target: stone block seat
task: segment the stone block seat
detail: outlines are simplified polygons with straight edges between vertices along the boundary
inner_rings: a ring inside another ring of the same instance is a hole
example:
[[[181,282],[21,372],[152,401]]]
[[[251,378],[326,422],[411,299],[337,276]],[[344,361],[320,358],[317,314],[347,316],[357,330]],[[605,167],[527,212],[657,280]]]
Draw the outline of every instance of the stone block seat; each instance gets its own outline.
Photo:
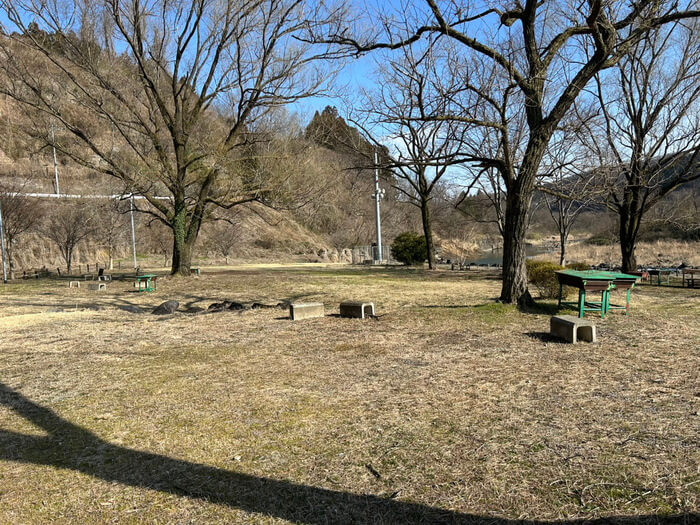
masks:
[[[375,316],[374,308],[374,304],[370,302],[347,301],[340,304],[340,317],[351,318],[358,318],[363,319]]]
[[[290,316],[292,320],[298,320],[310,318],[322,317],[325,315],[324,304],[322,303],[292,303],[290,306]]]
[[[88,287],[89,290],[95,290],[99,291],[103,290],[106,291],[107,287],[105,283],[101,282],[99,283],[89,284]]]
[[[74,280],[69,282],[69,288],[73,288],[74,286],[78,288],[80,288],[80,281],[76,281]]]
[[[550,322],[550,333],[555,336],[562,338],[571,343],[576,343],[580,340],[596,343],[596,327],[592,321],[570,315],[552,316]]]

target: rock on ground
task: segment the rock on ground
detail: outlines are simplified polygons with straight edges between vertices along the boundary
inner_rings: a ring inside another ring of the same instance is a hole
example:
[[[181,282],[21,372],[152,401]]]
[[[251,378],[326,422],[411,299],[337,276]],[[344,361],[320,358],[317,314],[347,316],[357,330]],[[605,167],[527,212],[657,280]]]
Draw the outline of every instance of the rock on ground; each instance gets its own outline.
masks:
[[[159,315],[164,315],[171,314],[175,312],[179,306],[179,302],[173,300],[169,300],[161,304],[155,308],[152,312],[152,314]]]

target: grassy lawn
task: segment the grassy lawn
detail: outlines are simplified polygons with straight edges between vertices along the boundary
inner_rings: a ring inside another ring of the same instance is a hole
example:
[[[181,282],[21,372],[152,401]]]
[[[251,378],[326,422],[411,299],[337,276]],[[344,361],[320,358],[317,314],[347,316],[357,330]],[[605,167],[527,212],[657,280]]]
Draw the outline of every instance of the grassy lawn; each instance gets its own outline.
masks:
[[[127,282],[112,282],[105,293],[68,288],[65,281],[37,280],[0,287],[0,523],[202,523],[344,523],[471,522],[478,519],[546,520],[636,516],[653,523],[673,514],[672,522],[700,520],[700,291],[642,285],[633,290],[631,315],[613,312],[607,320],[597,320],[599,343],[567,345],[546,335],[553,303],[545,303],[542,312],[523,313],[494,302],[501,286],[497,276],[484,271],[456,272],[305,267],[248,266],[204,271],[202,278],[161,281],[157,292],[137,295]],[[378,318],[362,321],[331,316],[292,323],[280,309],[193,313],[223,299],[272,303],[285,300],[324,301],[327,313],[336,313],[341,299],[374,300]],[[160,318],[147,312],[167,298],[177,300],[186,312]]]

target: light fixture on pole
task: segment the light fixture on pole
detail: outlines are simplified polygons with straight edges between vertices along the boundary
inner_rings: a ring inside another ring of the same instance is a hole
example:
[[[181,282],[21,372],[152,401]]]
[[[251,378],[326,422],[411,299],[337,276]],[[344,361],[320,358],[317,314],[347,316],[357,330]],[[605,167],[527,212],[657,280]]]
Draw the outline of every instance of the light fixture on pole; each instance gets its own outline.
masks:
[[[382,247],[381,219],[380,210],[380,202],[385,196],[385,190],[379,188],[379,172],[378,157],[376,148],[374,152],[375,176],[375,192],[371,195],[375,202],[376,233],[377,239],[377,248],[373,255],[374,261],[379,263],[383,260]]]

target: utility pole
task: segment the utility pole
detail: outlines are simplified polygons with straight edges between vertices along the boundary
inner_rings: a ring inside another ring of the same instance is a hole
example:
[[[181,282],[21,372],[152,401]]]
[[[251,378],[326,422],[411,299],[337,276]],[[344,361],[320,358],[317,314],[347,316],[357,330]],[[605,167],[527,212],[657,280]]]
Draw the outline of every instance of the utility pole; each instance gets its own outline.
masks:
[[[57,161],[55,146],[55,137],[53,123],[51,125],[52,142],[53,154],[54,176],[55,190],[57,195],[60,195],[59,184],[58,176]]]
[[[375,176],[375,191],[372,195],[375,201],[376,232],[377,240],[377,250],[373,255],[375,262],[381,263],[383,259],[382,248],[381,223],[380,208],[380,201],[385,195],[385,190],[379,188],[379,174],[378,157],[376,148],[374,152]]]
[[[2,258],[3,283],[7,285],[7,279],[6,258],[6,249],[5,244],[4,229],[2,219],[2,210],[0,205],[0,239]]]
[[[133,193],[130,198],[130,211],[131,229],[132,241],[133,263],[134,268],[136,271],[137,267],[136,243],[135,233],[134,212],[134,198]]]

